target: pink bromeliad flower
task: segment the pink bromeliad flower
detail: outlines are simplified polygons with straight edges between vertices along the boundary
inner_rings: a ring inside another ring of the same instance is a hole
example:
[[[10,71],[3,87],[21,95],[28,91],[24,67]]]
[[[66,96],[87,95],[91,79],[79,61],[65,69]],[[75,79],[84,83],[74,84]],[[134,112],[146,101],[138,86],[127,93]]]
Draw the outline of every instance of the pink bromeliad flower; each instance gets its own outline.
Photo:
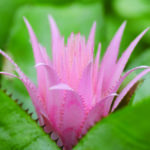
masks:
[[[64,145],[64,149],[69,150],[76,144],[78,139],[82,137],[95,122],[99,121],[115,110],[123,99],[136,83],[146,74],[150,71],[150,67],[144,66],[137,67],[130,70],[122,76],[123,71],[133,50],[139,41],[148,29],[145,30],[132,42],[119,59],[117,59],[121,39],[126,23],[124,22],[119,29],[110,43],[102,60],[100,61],[101,44],[99,44],[95,60],[93,55],[94,47],[94,38],[96,23],[94,23],[87,41],[86,42],[85,37],[79,34],[75,35],[72,32],[66,44],[64,44],[64,39],[60,34],[56,24],[51,16],[49,18],[52,36],[52,60],[50,60],[44,47],[40,45],[30,25],[26,19],[25,20],[30,36],[35,59],[38,85],[36,86],[28,79],[20,69],[8,55],[1,50],[0,53],[8,59],[14,66],[18,75],[18,76],[5,72],[1,72],[1,73],[9,76],[16,77],[23,82],[32,100],[41,124],[45,124],[45,131],[48,132],[53,131],[52,138],[59,137],[58,144],[60,146]],[[143,68],[144,70],[128,83],[120,93],[117,92],[124,79],[135,70]]]

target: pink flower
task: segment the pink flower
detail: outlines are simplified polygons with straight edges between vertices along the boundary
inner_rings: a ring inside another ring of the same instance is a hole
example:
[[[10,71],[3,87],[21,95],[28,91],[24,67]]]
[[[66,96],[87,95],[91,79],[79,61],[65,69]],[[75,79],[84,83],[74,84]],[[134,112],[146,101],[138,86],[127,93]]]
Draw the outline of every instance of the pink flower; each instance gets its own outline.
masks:
[[[76,36],[73,32],[68,39],[67,44],[64,44],[64,39],[60,34],[56,24],[51,16],[49,18],[52,36],[52,60],[50,60],[46,52],[46,49],[38,43],[37,39],[30,25],[26,19],[25,20],[30,36],[35,59],[38,85],[36,86],[28,79],[10,57],[1,50],[0,53],[4,56],[15,66],[18,76],[5,72],[0,72],[3,74],[15,77],[22,81],[27,89],[35,107],[38,116],[40,120],[40,124],[46,124],[45,131],[48,132],[53,131],[52,138],[59,136],[58,144],[59,146],[64,145],[65,150],[71,150],[72,146],[76,144],[78,139],[87,132],[87,129],[94,125],[95,122],[99,121],[117,108],[121,101],[140,78],[147,74],[150,70],[147,66],[141,66],[130,70],[122,76],[123,71],[128,60],[133,50],[139,41],[148,29],[145,30],[132,42],[119,59],[117,59],[121,39],[126,23],[124,22],[119,29],[108,47],[103,59],[99,62],[100,58],[101,44],[99,44],[95,60],[93,55],[94,47],[94,39],[96,23],[93,24],[88,40],[86,41],[84,36],[81,36],[79,32]],[[128,83],[124,89],[118,94],[116,94],[121,84],[128,75],[137,69],[141,69],[142,67],[144,70]],[[113,104],[114,97],[117,96]]]

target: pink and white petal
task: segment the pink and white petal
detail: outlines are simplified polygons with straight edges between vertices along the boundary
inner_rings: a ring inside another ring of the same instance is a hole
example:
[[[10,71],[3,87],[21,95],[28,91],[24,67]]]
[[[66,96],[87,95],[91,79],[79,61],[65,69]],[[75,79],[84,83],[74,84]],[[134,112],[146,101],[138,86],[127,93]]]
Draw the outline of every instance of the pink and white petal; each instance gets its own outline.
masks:
[[[73,91],[73,90],[69,85],[62,83],[55,85],[49,88],[51,90],[66,90]]]
[[[60,83],[61,84],[57,84],[52,86],[48,88],[47,95],[47,109],[49,121],[50,121],[53,129],[55,131],[58,133],[60,132],[59,130],[60,126],[59,128],[60,120],[60,114],[61,108],[63,104],[63,102],[65,95],[65,91],[73,90],[68,86],[68,85]]]
[[[94,68],[94,76],[93,79],[94,77],[93,81],[94,79],[94,84],[95,86],[98,79],[99,65],[100,59],[101,47],[101,43],[99,43],[97,52],[95,60],[93,70]]]
[[[102,60],[102,64],[101,64],[103,67],[106,66],[108,67],[114,65],[116,63],[118,55],[120,44],[121,40],[124,30],[126,23],[125,21],[120,27],[110,43]]]
[[[42,56],[41,49],[40,51],[40,46],[35,35],[33,30],[32,29],[32,28],[29,23],[26,19],[25,17],[24,20],[27,26],[29,33],[31,41],[34,54],[34,56],[36,64],[41,63],[45,63],[44,58]],[[44,100],[45,98],[45,93],[47,85],[46,76],[46,72],[44,67],[39,67],[35,69],[37,70],[37,72],[38,86],[40,94],[43,98]]]
[[[39,94],[42,98],[43,103],[45,104],[45,107],[46,113],[49,109],[49,102],[51,101],[50,97],[52,96],[49,96],[49,87],[54,86],[52,85],[58,84],[59,80],[57,74],[53,68],[49,65],[43,64],[38,64],[35,66],[39,69],[38,70],[42,69],[40,70],[44,72],[41,72],[41,87],[39,89]]]
[[[39,63],[35,65],[36,68],[43,67],[46,73],[46,77],[47,87],[48,88],[55,85],[59,83],[60,80],[56,72],[53,68],[53,67],[44,63]]]
[[[129,58],[135,47],[140,40],[149,29],[148,27],[147,29],[146,29],[133,41],[122,55],[120,59],[118,60],[115,72],[114,73],[112,80],[112,82],[114,82],[118,81],[118,80],[120,77]]]
[[[135,68],[134,68],[130,70],[126,73],[125,74],[122,78],[121,76],[121,78],[112,89],[113,90],[108,92],[112,93],[116,93],[120,86],[126,78],[126,77],[136,70],[141,69],[146,69],[150,67],[146,66],[140,66]],[[105,109],[106,107],[105,111],[105,115],[107,115],[110,111],[111,105],[114,98],[115,97],[111,97],[109,101],[105,103]],[[108,94],[107,92],[106,96]]]
[[[143,71],[139,74],[131,81],[130,81],[128,85],[124,88],[116,99],[113,106],[111,111],[113,112],[119,104],[124,97],[128,92],[137,82],[138,81],[145,75],[149,72],[150,72],[150,69],[147,69]]]
[[[90,50],[92,55],[93,55],[94,45],[95,34],[96,28],[96,22],[94,22],[89,35],[87,43],[87,49]]]
[[[112,97],[117,96],[117,94],[113,93],[115,94],[111,94],[111,95],[104,98],[100,100],[99,101],[88,113],[85,119],[84,124],[82,131],[82,135],[86,134],[87,130],[91,127],[98,121],[100,121],[103,117],[107,116],[105,114],[105,108],[106,110],[105,105],[106,104],[110,101],[111,96]]]
[[[60,55],[58,54],[59,48],[58,49],[59,46],[61,37],[57,26],[55,21],[54,21],[53,17],[49,15],[49,21],[51,30],[52,42],[52,51],[53,59],[52,57],[54,63],[56,60],[57,62],[56,58],[57,60],[57,55]]]
[[[51,62],[49,57],[46,51],[46,48],[41,45],[39,45],[42,56],[44,60],[45,64],[50,65],[52,65],[52,62]]]
[[[63,101],[64,95],[64,90],[50,90],[47,92],[47,96],[46,99],[47,103],[46,103],[48,119],[51,124],[53,131],[57,132],[58,133],[59,133],[59,129],[60,117],[60,109]]]
[[[31,26],[25,17],[24,20],[28,29],[28,30],[30,37],[31,42],[34,54],[34,56],[36,64],[39,63],[44,63],[44,58],[43,60],[39,45],[38,41]]]
[[[103,93],[102,88],[104,75],[104,71],[103,73],[104,70],[100,70],[102,71],[98,73],[99,77],[98,78],[96,92],[96,97],[97,95],[96,99],[100,98],[104,96]]]
[[[44,97],[42,97],[42,100],[45,105],[45,109],[48,115],[47,115],[49,120],[50,119],[52,120],[50,121],[52,124],[55,124],[55,116],[51,116],[57,112],[57,107],[59,107],[60,102],[62,95],[60,92],[52,91],[48,90],[50,89],[48,88],[58,84],[59,82],[58,76],[57,75],[54,69],[49,65],[44,64],[40,63],[41,64],[37,64],[36,67],[44,67],[46,75],[45,76],[46,80],[46,84],[44,93]],[[58,101],[58,105],[57,103]],[[52,125],[54,126],[56,125]]]
[[[104,74],[103,87],[103,91],[106,91],[108,89],[112,76],[113,73],[115,68],[118,55],[120,44],[123,33],[126,23],[127,22],[124,22],[119,29],[110,43],[102,60],[101,65],[101,70],[104,70]]]
[[[79,85],[77,89],[78,93],[86,100],[85,102],[88,108],[90,108],[92,104],[92,92],[93,94],[92,87],[92,62],[90,62],[84,70],[80,80],[79,83]]]
[[[55,21],[54,21],[53,17],[49,15],[49,21],[52,35],[52,41],[52,45],[55,46],[57,45],[53,45],[54,44],[56,44],[58,39],[60,38],[60,35],[59,30],[57,26]]]
[[[14,78],[14,77],[19,78],[19,77],[13,74],[6,72],[0,72],[0,74],[1,74]]]
[[[121,77],[119,81],[116,85],[112,92],[117,92],[117,91],[125,79],[133,72],[139,69],[147,69],[150,67],[148,66],[138,66],[140,67],[136,67],[128,71]]]
[[[64,144],[65,148],[70,148],[77,143],[77,139],[80,135],[81,134],[81,130],[80,130],[85,117],[85,106],[84,106],[82,98],[76,93],[73,91],[66,91],[65,98],[64,96],[64,101],[61,110],[61,116],[60,120],[61,120],[60,126],[61,134],[61,138]]]
[[[96,68],[98,68],[100,60],[101,48],[101,43],[99,43],[97,52],[96,56],[95,61]]]
[[[15,68],[15,70],[21,78],[27,79],[26,78],[26,77],[19,67],[18,66],[13,60],[10,56],[7,55],[4,51],[0,50],[0,54],[4,56]]]

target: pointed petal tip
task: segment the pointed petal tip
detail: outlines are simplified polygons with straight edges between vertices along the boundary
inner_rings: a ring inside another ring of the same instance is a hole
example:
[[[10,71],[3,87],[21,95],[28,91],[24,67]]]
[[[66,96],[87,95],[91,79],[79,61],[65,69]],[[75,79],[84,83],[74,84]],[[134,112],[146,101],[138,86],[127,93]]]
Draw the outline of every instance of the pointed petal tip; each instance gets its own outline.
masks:
[[[48,17],[49,21],[51,25],[54,24],[55,24],[54,18],[52,17],[53,16],[49,14]]]
[[[29,31],[30,30],[32,29],[32,28],[29,22],[26,18],[26,17],[23,16],[24,21]]]
[[[27,20],[25,16],[22,17],[24,18],[22,19]]]
[[[23,19],[26,25],[29,25],[29,23],[26,17],[24,16],[23,15]]]
[[[94,21],[91,29],[92,32],[95,32],[96,28],[96,21]]]
[[[48,18],[49,20],[53,20],[53,17],[49,14],[48,13]]]
[[[147,33],[148,30],[150,30],[150,27],[148,27],[145,29]]]
[[[139,36],[144,36],[145,33],[148,32],[149,28],[150,30],[150,27],[148,27],[143,31],[141,32]]]
[[[93,27],[96,28],[96,21],[93,22]]]
[[[124,31],[125,27],[126,27],[127,21],[126,20],[121,24],[120,29]]]
[[[121,92],[118,96],[114,103],[112,108],[111,111],[112,112],[115,110],[120,103],[121,101],[127,93],[134,85],[137,81],[138,81],[145,75],[149,72],[150,72],[150,66],[149,68],[143,71],[137,75],[134,79],[130,81],[127,85]]]
[[[59,30],[56,23],[54,19],[51,15],[48,15],[49,21],[50,26],[53,38],[54,37],[59,37],[60,35]]]
[[[125,20],[121,25],[119,29],[120,31],[121,29],[123,33],[126,26],[127,22],[126,20]]]
[[[126,26],[127,22],[126,20],[121,24],[125,26]]]

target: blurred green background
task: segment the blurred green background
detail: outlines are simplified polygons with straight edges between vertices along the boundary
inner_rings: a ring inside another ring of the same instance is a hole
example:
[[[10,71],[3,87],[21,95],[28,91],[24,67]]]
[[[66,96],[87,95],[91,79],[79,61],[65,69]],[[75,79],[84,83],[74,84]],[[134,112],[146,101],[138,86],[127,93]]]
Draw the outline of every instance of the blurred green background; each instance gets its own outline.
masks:
[[[99,41],[102,43],[102,56],[109,43],[116,31],[125,19],[127,21],[127,25],[124,34],[121,44],[119,56],[134,38],[147,27],[150,26],[150,1],[148,0],[80,0],[12,0],[0,0],[0,48],[7,52],[10,56],[11,55],[16,62],[29,77],[36,83],[36,74],[34,66],[34,60],[28,33],[25,24],[23,20],[23,15],[27,18],[32,26],[41,44],[46,47],[50,56],[51,50],[51,41],[50,30],[48,20],[48,14],[53,16],[60,30],[61,34],[65,36],[65,41],[72,31],[76,33],[80,32],[87,37],[89,33],[91,27],[94,21],[98,22],[97,23],[95,46],[96,50]],[[138,65],[150,65],[150,32],[148,32],[140,42],[133,53],[126,68],[127,69],[134,67]],[[13,92],[14,97],[16,97],[23,101],[26,99],[25,104],[27,103],[26,107],[31,106],[28,94],[21,83],[15,79],[8,78],[7,80],[3,77],[1,77],[1,83],[3,88],[7,88],[10,93]],[[134,97],[137,100],[150,96],[149,91],[150,90],[145,87],[149,87],[149,78],[147,78],[147,82],[144,83],[138,92],[139,95]],[[13,71],[10,64],[0,56],[0,64],[1,70],[9,71]]]

